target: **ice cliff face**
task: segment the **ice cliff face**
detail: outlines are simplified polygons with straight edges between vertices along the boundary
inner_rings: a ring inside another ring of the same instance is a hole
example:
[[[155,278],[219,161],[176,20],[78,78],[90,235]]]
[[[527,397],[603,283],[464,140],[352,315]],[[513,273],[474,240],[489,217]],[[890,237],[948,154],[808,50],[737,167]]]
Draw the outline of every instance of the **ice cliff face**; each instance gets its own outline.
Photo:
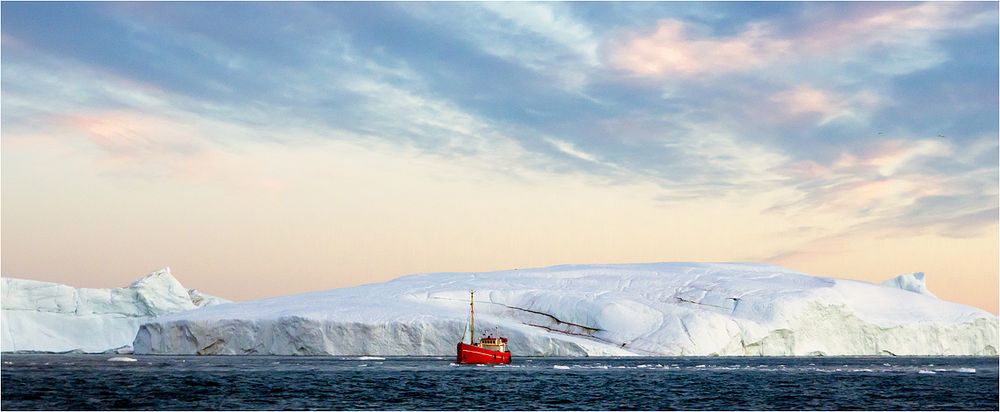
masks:
[[[887,285],[812,276],[769,265],[730,264],[662,263],[630,265],[579,265],[475,274],[441,273],[409,276],[385,283],[225,305],[159,317],[140,327],[134,343],[136,352],[156,354],[405,355],[454,355],[455,344],[462,338],[468,317],[468,291],[476,288],[477,332],[499,327],[515,355],[951,355],[997,354],[998,317],[979,309],[937,299],[923,288],[923,276],[906,275]]]
[[[126,288],[105,289],[75,288],[55,283],[9,278],[2,278],[2,314],[0,351],[65,352],[71,351],[102,352],[130,346],[140,325],[156,316],[190,310],[208,304],[226,301],[194,290],[188,291],[171,275],[169,269],[163,269],[138,279]]]

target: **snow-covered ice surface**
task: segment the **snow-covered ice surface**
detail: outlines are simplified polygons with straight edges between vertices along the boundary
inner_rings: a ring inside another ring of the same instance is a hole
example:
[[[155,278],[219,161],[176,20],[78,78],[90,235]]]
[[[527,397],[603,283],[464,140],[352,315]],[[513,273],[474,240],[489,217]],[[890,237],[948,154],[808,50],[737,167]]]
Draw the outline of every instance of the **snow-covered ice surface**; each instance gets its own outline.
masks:
[[[622,265],[572,265],[483,273],[437,273],[407,276],[385,283],[209,307],[194,311],[161,316],[140,327],[134,345],[138,354],[413,355],[453,355],[456,343],[462,338],[468,315],[468,290],[476,289],[477,332],[499,327],[516,355],[558,356],[699,355],[996,355],[998,344],[998,317],[976,308],[937,299],[926,290],[923,276],[905,275],[881,285],[864,282],[812,276],[771,265],[747,264],[658,263]]]
[[[2,309],[0,350],[4,352],[109,352],[128,353],[140,325],[156,316],[195,309],[202,306],[227,302],[223,299],[204,294],[194,289],[187,290],[176,280],[167,268],[139,278],[126,288],[101,289],[79,288],[54,283],[5,277],[1,279]]]

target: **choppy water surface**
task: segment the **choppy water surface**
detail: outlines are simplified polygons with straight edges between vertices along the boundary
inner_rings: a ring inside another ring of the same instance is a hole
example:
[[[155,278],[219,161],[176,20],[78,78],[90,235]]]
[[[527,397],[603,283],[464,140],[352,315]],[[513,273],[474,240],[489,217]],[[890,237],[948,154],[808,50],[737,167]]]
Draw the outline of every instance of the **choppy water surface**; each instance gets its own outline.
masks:
[[[515,410],[559,409],[576,410],[750,409],[858,409],[891,410],[903,409],[998,410],[998,361],[996,357],[903,358],[899,357],[805,358],[519,358],[510,366],[457,366],[448,358],[133,356],[136,362],[110,361],[111,355],[3,355],[2,360],[2,408],[6,410],[34,409],[63,410],[111,409],[222,410],[242,409]]]

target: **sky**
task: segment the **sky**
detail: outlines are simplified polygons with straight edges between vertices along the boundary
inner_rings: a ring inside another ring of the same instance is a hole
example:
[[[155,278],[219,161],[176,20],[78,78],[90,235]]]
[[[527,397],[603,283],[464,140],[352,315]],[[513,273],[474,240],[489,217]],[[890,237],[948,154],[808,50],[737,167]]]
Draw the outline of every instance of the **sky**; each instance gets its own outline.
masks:
[[[36,3],[2,2],[0,79],[1,274],[86,287],[116,287],[168,265],[184,285],[227,298],[243,300],[386,281],[413,272],[502,270],[570,263],[622,263],[678,261],[768,262],[817,275],[876,282],[920,270],[937,296],[998,313],[999,210],[998,6],[996,2],[867,3]]]

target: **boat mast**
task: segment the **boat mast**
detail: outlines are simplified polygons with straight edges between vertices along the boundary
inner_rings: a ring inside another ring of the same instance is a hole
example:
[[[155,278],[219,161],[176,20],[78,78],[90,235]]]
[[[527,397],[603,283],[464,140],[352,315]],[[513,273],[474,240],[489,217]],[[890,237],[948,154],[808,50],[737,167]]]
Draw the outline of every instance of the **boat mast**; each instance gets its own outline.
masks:
[[[471,321],[471,334],[470,341],[475,345],[474,314],[474,290],[470,290],[470,299]]]

